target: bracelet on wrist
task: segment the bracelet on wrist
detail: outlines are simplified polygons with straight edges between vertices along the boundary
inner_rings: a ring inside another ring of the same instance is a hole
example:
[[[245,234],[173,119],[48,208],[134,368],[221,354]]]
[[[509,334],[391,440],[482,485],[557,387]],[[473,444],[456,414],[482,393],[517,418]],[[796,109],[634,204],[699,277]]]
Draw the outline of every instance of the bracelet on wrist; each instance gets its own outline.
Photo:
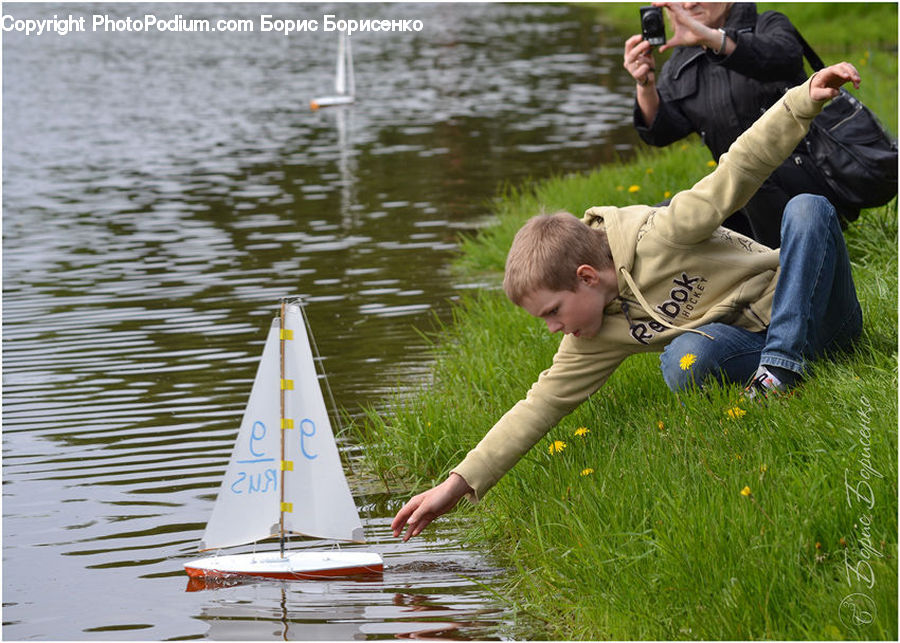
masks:
[[[712,50],[715,55],[722,55],[725,49],[727,37],[726,31],[722,28],[718,28],[718,30],[722,36],[720,45],[718,49],[714,49]]]

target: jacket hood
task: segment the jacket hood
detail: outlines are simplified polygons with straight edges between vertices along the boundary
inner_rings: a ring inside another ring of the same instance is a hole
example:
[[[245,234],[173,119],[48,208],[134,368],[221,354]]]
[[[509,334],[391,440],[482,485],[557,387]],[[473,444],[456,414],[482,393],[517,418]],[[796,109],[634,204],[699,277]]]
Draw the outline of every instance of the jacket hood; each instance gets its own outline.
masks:
[[[592,227],[605,229],[617,276],[620,294],[631,289],[629,284],[623,279],[622,269],[630,273],[634,267],[636,245],[642,236],[642,230],[646,231],[657,209],[643,204],[625,207],[605,206],[595,206],[586,211],[582,220],[586,224]]]
[[[616,273],[619,303],[627,317],[625,305],[621,303],[623,297],[637,300],[646,313],[661,326],[676,329],[676,325],[662,318],[649,303],[631,273],[634,266],[637,246],[642,237],[651,226],[657,209],[653,207],[637,205],[621,208],[609,206],[597,206],[587,210],[582,221],[593,227],[600,227],[605,229]],[[712,339],[707,333],[686,327],[685,331],[697,333]],[[628,323],[633,324],[629,316]]]

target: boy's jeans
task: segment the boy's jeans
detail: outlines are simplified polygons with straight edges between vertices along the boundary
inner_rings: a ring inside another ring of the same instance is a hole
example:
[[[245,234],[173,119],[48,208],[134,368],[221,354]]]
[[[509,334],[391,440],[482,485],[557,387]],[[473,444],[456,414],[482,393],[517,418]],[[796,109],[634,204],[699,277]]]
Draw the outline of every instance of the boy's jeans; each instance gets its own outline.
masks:
[[[747,383],[760,365],[778,366],[802,376],[808,362],[830,351],[848,349],[861,333],[862,315],[851,273],[849,258],[835,210],[825,197],[803,194],[790,199],[785,209],[781,227],[780,274],[774,297],[770,325],[766,331],[756,333],[734,326],[715,323],[698,328],[712,336],[714,340],[692,333],[684,333],[667,345],[660,358],[662,372],[667,385],[675,392],[703,383],[708,376],[723,382]],[[688,354],[695,355],[695,360],[687,369],[682,358]]]

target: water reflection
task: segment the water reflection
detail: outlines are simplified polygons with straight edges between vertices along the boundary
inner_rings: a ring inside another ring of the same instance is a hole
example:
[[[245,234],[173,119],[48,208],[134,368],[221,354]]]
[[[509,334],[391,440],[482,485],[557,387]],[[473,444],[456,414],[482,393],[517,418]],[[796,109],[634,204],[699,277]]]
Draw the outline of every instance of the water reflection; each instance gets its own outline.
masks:
[[[425,632],[444,637],[493,638],[509,630],[511,615],[480,585],[501,573],[475,554],[458,550],[452,533],[437,531],[435,539],[405,546],[391,538],[387,523],[403,497],[388,498],[373,481],[352,479],[370,539],[387,564],[383,581],[361,585],[251,584],[186,594],[182,562],[194,553],[228,457],[278,297],[302,294],[338,404],[353,413],[402,387],[414,387],[427,369],[425,343],[417,332],[446,317],[459,292],[482,284],[461,282],[449,268],[459,233],[481,226],[499,184],[595,167],[632,145],[630,81],[620,66],[622,38],[595,24],[588,8],[562,5],[19,4],[4,3],[4,12],[17,18],[102,14],[123,17],[151,14],[217,19],[274,15],[421,18],[422,33],[354,35],[357,101],[352,107],[309,112],[307,100],[330,86],[334,69],[335,34],[310,32],[290,38],[256,33],[92,33],[30,37],[10,31],[3,36],[3,635],[7,638],[269,638],[289,632],[295,638],[342,638],[351,624],[354,637],[375,639]]]
[[[399,566],[386,573],[383,582],[361,581],[315,581],[286,583],[267,581],[249,581],[232,585],[241,588],[239,595],[229,592],[230,586],[217,586],[215,595],[208,595],[198,618],[208,625],[207,637],[216,640],[264,640],[274,638],[289,640],[342,640],[406,638],[494,639],[505,615],[500,607],[486,608],[482,601],[470,601],[462,594],[450,605],[444,596],[449,593],[471,591],[471,585],[462,583],[453,575],[464,569],[445,561],[442,565],[432,564],[428,570]],[[429,573],[435,584],[435,594],[392,590],[407,583],[420,583],[424,573]],[[322,618],[323,612],[328,614],[328,620]]]

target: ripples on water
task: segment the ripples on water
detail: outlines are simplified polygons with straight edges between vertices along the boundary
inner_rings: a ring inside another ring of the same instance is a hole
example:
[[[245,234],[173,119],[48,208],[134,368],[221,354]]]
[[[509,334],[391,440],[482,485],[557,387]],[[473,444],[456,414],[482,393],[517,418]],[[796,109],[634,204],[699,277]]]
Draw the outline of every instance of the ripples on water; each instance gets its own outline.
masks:
[[[414,386],[427,367],[427,354],[417,331],[447,317],[451,299],[479,283],[460,283],[448,268],[458,234],[481,225],[499,184],[593,167],[632,145],[630,84],[620,69],[622,37],[605,32],[582,7],[551,5],[23,5],[4,3],[3,12],[19,18],[82,15],[255,18],[260,15],[419,18],[423,33],[361,34],[353,38],[358,100],[354,107],[309,112],[308,98],[331,90],[335,34],[83,34],[3,37],[3,586],[5,638],[106,638],[337,639],[412,636],[417,632],[452,638],[493,638],[510,631],[511,615],[470,578],[489,583],[499,572],[473,553],[461,551],[439,525],[432,541],[402,545],[390,537],[388,524],[399,503],[365,480],[352,480],[373,547],[386,557],[384,579],[364,582],[254,583],[186,594],[182,564],[194,551],[218,487],[278,297],[302,293],[339,406],[352,413],[403,386]]]

